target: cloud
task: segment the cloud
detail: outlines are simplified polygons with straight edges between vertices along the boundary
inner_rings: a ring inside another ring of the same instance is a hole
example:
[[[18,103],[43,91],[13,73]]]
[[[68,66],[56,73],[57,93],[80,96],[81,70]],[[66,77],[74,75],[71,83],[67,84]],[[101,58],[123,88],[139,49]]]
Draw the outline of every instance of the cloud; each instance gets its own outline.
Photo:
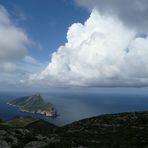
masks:
[[[44,65],[32,57],[28,54],[27,49],[28,45],[33,44],[31,43],[35,44],[35,42],[29,39],[25,31],[17,25],[16,26],[16,21],[14,24],[14,20],[12,20],[10,15],[6,9],[1,5],[0,6],[0,86],[1,88],[5,87],[6,90],[8,87],[12,89],[12,86],[16,86],[14,88],[18,87],[18,89],[20,85],[19,82],[21,79],[25,79],[25,77],[34,72],[36,72],[42,69],[43,66]]]
[[[36,64],[37,63],[36,59],[35,59],[32,57],[28,55],[24,57],[23,61],[30,64]]]
[[[0,72],[8,73],[15,72],[16,68],[16,65],[12,63],[7,62],[5,63],[0,63]]]
[[[148,37],[139,35],[136,30],[133,30],[124,25],[120,20],[111,16],[105,15],[101,15],[97,10],[93,10],[90,16],[84,24],[78,23],[73,24],[69,29],[67,33],[67,42],[64,46],[60,46],[58,50],[52,54],[51,60],[47,67],[40,73],[34,74],[30,76],[30,83],[38,82],[52,86],[81,86],[94,87],[92,86],[101,87],[108,87],[123,86],[134,87],[147,86],[148,84]]]
[[[28,45],[29,41],[27,36],[25,32],[20,28],[16,26],[12,22],[8,13],[4,7],[0,5],[0,61],[5,60],[9,60],[22,58],[26,53],[27,52],[26,47]]]
[[[140,31],[148,31],[148,18],[147,20],[148,12],[148,4],[147,0],[74,0],[76,1],[78,5],[82,6],[90,10],[94,9],[94,8],[98,10],[101,14],[105,14],[109,15],[116,16],[122,21],[124,22],[124,24],[129,26],[133,28],[134,27]]]

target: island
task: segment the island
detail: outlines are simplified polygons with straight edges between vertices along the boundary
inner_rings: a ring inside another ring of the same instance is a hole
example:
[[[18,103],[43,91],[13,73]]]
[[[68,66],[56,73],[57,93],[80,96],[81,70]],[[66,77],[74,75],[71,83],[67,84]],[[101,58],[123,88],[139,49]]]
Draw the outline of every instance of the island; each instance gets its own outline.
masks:
[[[24,112],[28,112],[36,114],[41,114],[46,116],[55,117],[57,116],[57,112],[55,110],[53,106],[50,102],[45,102],[41,95],[39,94],[34,94],[36,95],[28,96],[27,96],[11,100],[6,103],[9,105],[11,105],[15,107],[18,107],[20,111]]]

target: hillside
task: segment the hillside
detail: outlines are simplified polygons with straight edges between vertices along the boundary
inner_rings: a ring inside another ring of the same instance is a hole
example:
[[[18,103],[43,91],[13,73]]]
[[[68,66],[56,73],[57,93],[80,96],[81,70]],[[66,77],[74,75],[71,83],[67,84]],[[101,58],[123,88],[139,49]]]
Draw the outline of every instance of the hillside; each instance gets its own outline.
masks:
[[[52,104],[48,102],[45,102],[42,97],[41,95],[32,95],[34,96],[29,96],[23,97],[16,99],[11,100],[8,102],[6,103],[15,107],[18,107],[20,111],[29,112],[34,113],[43,114],[47,116],[56,116],[56,112]]]
[[[48,147],[55,148],[144,148],[148,147],[148,112],[128,112],[130,113],[125,113],[106,115],[99,116],[82,120],[66,125],[62,127],[58,127],[43,120],[33,119],[31,123],[31,118],[27,117],[29,120],[24,117],[25,123],[24,127],[18,127],[14,126],[13,121],[9,122],[9,126],[7,125],[8,123],[4,121],[0,123],[0,147],[10,147],[20,148],[18,147],[25,148],[50,148]],[[19,119],[20,119],[22,123],[23,118],[14,119],[16,126],[16,121],[20,123]],[[28,121],[28,125],[27,122],[25,122]]]

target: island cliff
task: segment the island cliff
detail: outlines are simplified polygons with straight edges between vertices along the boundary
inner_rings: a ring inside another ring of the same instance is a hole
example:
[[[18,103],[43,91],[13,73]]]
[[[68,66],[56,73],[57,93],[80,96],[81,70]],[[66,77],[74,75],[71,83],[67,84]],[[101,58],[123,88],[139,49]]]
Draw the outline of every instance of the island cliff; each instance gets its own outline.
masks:
[[[16,99],[8,101],[7,104],[11,105],[15,107],[18,107],[20,111],[24,112],[28,112],[32,113],[41,114],[52,117],[56,117],[57,115],[57,114],[52,104],[48,102],[45,102],[40,94],[38,95],[36,95],[23,97]]]

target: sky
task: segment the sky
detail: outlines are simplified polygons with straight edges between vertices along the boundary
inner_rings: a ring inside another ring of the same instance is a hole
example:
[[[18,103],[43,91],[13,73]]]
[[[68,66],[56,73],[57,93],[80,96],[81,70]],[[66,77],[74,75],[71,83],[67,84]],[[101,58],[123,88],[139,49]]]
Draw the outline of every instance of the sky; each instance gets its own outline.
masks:
[[[74,0],[43,0],[45,1],[25,0],[0,0],[0,90],[16,90],[39,89],[62,88],[117,88],[143,88],[147,90],[148,82],[148,4],[147,0]]]

